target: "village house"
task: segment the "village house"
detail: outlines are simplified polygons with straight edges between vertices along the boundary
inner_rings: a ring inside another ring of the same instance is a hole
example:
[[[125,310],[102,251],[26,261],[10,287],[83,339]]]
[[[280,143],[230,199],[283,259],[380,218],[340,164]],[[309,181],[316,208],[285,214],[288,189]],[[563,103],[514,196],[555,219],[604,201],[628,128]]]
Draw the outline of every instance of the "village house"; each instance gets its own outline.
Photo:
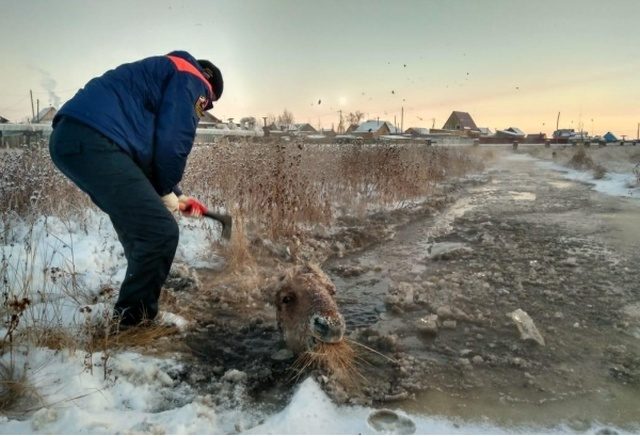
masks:
[[[479,135],[480,131],[476,124],[472,118],[469,113],[460,111],[453,111],[443,126],[441,130],[448,131],[455,131],[463,134],[466,136],[475,136]]]
[[[199,128],[214,128],[219,124],[223,121],[219,119],[210,113],[208,112],[204,112],[204,114],[200,119],[198,125]]]
[[[297,124],[293,124],[294,130],[295,132],[299,133],[308,134],[315,133],[318,131],[309,123],[299,123]]]
[[[527,134],[524,142],[528,143],[533,144],[538,144],[545,143],[545,142],[547,138],[545,133],[539,132],[541,133]]]
[[[317,130],[309,123],[297,123],[285,125],[281,125],[273,123],[266,128],[272,133],[280,134],[299,135],[307,135],[317,133]]]
[[[424,137],[429,135],[430,133],[430,129],[426,128],[418,127],[409,127],[404,133],[405,135],[409,135],[413,137]]]
[[[480,135],[480,137],[489,137],[493,135],[493,133],[490,128],[484,127],[480,127],[478,128]]]
[[[345,134],[348,134],[354,132],[360,126],[357,124],[350,124],[348,128],[346,129]]]
[[[4,124],[9,123],[9,120],[1,116],[0,117],[0,124]]]
[[[31,123],[51,124],[58,110],[53,107],[48,107],[41,110],[36,116],[36,117],[31,120]]]
[[[387,121],[373,120],[368,120],[358,126],[358,128],[349,133],[362,137],[364,139],[374,139],[379,137],[383,135],[388,135],[394,133],[398,133],[399,129],[391,123]]]
[[[574,129],[559,129],[554,131],[552,136],[555,142],[562,143],[568,143],[571,138],[576,134]]]
[[[505,138],[517,140],[521,140],[526,137],[526,133],[520,129],[516,127],[510,127],[503,130],[497,130],[495,134],[495,138]]]
[[[616,142],[619,140],[612,132],[608,131],[603,137],[604,141],[608,143],[612,142]]]

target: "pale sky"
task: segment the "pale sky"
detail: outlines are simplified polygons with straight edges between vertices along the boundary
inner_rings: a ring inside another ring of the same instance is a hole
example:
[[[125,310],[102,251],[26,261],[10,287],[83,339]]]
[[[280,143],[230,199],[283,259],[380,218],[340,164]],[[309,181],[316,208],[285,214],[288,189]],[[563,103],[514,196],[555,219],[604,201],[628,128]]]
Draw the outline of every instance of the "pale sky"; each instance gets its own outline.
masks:
[[[635,137],[640,115],[640,1],[634,0],[424,0],[420,1],[384,0],[117,0],[95,1],[73,0],[0,0],[0,115],[16,122],[31,114],[30,88],[42,106],[64,103],[89,80],[122,63],[179,49],[188,51],[198,58],[208,58],[222,69],[225,80],[225,93],[212,112],[219,118],[276,115],[287,107],[298,121],[329,127],[338,123],[338,110],[365,112],[370,119],[378,118],[400,123],[400,112],[404,105],[404,126],[441,127],[452,110],[468,111],[479,126],[493,129],[514,126],[531,133],[554,131],[557,113],[561,111],[560,126],[604,134],[607,130]]]

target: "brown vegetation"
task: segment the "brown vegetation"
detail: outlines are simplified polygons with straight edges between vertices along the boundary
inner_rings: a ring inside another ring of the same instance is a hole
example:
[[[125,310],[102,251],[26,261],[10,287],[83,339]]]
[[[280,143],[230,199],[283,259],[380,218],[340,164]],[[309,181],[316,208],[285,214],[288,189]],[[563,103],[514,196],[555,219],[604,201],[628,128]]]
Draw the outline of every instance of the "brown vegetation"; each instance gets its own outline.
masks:
[[[274,238],[294,236],[304,225],[328,224],[341,212],[352,213],[367,207],[384,206],[425,196],[430,193],[435,183],[449,176],[459,175],[473,168],[475,162],[464,149],[429,148],[425,146],[364,145],[311,145],[300,142],[276,142],[254,143],[249,141],[233,142],[223,140],[215,145],[199,147],[192,152],[183,187],[212,205],[236,208],[257,231]]]

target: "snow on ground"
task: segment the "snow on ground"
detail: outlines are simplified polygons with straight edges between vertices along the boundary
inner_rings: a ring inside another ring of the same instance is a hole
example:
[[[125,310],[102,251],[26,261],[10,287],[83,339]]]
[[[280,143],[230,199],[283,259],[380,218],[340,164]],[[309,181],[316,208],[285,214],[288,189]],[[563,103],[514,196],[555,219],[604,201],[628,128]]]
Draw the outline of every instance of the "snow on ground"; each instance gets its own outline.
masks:
[[[527,427],[505,428],[486,423],[457,422],[443,417],[424,417],[408,415],[400,411],[393,411],[380,420],[372,419],[378,411],[372,408],[334,405],[313,379],[304,380],[297,388],[289,404],[281,411],[269,416],[254,408],[251,413],[247,407],[215,406],[210,397],[196,394],[191,386],[183,381],[175,381],[182,365],[175,359],[145,356],[131,352],[122,352],[110,357],[108,365],[109,371],[105,379],[100,352],[89,357],[94,367],[88,368],[85,352],[59,352],[37,348],[26,355],[17,355],[16,367],[27,364],[29,369],[29,385],[37,390],[38,399],[27,418],[0,417],[0,433],[5,434],[122,434],[141,433],[164,434],[216,434],[241,432],[251,434],[409,434],[413,432],[420,434],[492,434],[541,432]],[[553,432],[571,432],[568,428],[556,427]]]
[[[0,224],[0,232],[6,234],[6,238],[0,248],[0,257],[13,293],[19,298],[28,297],[33,303],[28,310],[28,318],[43,324],[54,324],[60,326],[72,326],[85,322],[85,316],[79,309],[87,305],[92,307],[92,317],[98,317],[111,306],[97,296],[104,286],[118,289],[126,270],[126,262],[123,251],[108,217],[104,213],[90,211],[82,220],[74,221],[50,217],[41,217],[31,224],[19,221]],[[195,267],[213,266],[222,261],[212,252],[212,244],[219,236],[219,225],[209,220],[195,220],[180,216],[178,220],[180,228],[180,239],[175,262],[183,262]]]
[[[592,185],[593,189],[597,191],[608,195],[620,197],[626,197],[640,199],[640,188],[634,187],[636,181],[635,176],[631,173],[627,173],[607,172],[605,176],[601,179],[594,179],[593,172],[576,170],[553,162],[538,159],[529,155],[523,154],[514,154],[507,156],[508,160],[522,161],[527,160],[534,161],[540,167],[562,173],[566,179],[573,180]]]
[[[33,412],[27,419],[4,418],[0,424],[0,434],[56,433],[100,433],[104,434],[123,433],[219,433],[232,431],[237,417],[231,409],[219,415],[209,403],[206,397],[197,396],[186,383],[174,381],[171,375],[180,369],[180,364],[172,358],[161,359],[124,351],[109,358],[108,367],[110,371],[105,379],[102,364],[102,353],[97,353],[89,358],[94,364],[91,370],[86,363],[87,359],[84,352],[58,352],[37,348],[26,355],[18,355],[16,365],[28,364],[28,384],[36,390],[38,395]]]
[[[626,173],[607,172],[605,176],[601,179],[594,179],[592,172],[575,170],[552,162],[541,161],[536,164],[542,167],[563,173],[565,178],[585,183],[592,185],[594,190],[613,196],[621,197],[640,198],[640,190],[635,185],[636,180],[634,174]]]

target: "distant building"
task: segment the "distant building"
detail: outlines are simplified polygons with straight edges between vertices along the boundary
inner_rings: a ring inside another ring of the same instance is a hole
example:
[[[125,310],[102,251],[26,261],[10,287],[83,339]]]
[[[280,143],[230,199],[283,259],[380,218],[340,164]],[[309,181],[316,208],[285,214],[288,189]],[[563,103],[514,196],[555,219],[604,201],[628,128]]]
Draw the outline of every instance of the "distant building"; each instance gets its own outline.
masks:
[[[296,132],[303,133],[315,133],[318,131],[309,123],[299,123],[297,124],[293,124],[293,128],[294,127]]]
[[[615,142],[619,140],[612,132],[608,131],[604,136],[603,134],[603,139],[607,142]]]
[[[524,139],[526,135],[523,131],[518,128],[514,127],[509,127],[509,128],[502,130],[497,130],[495,134],[496,139],[497,138],[507,138],[520,139]]]
[[[203,128],[213,128],[217,125],[223,122],[219,119],[210,113],[208,112],[204,112],[204,114],[200,119],[198,125],[198,127]]]
[[[408,129],[407,129],[404,133],[413,137],[422,137],[426,136],[430,134],[430,129],[426,128],[418,127],[412,127]]]
[[[322,128],[318,130],[318,133],[327,136],[335,136],[336,134],[336,133],[333,128]]]
[[[399,132],[399,130],[391,123],[387,121],[369,120],[357,126],[359,127],[350,133],[360,136],[366,139],[377,138],[382,135],[386,135]]]
[[[283,124],[279,124],[273,123],[266,128],[272,133],[275,134],[300,135],[304,136],[310,134],[317,133],[317,131],[311,124],[307,123]]]
[[[58,110],[53,107],[48,107],[41,110],[36,116],[36,117],[31,120],[32,123],[52,123],[52,122]]]
[[[357,124],[350,124],[348,128],[346,129],[345,133],[348,134],[354,132],[360,126]]]
[[[464,131],[471,132],[480,132],[477,126],[472,118],[469,113],[460,111],[453,111],[449,118],[445,123],[442,128],[444,130]]]
[[[9,120],[1,116],[0,117],[0,124],[4,124],[9,123]]]
[[[527,134],[525,140],[526,143],[535,144],[540,144],[545,142],[547,138],[545,133],[538,133],[536,134]]]
[[[562,143],[568,143],[571,138],[576,134],[574,129],[559,129],[554,131],[552,136],[555,142]]]
[[[487,137],[493,135],[493,132],[488,128],[484,127],[480,127],[478,128],[481,137]]]

